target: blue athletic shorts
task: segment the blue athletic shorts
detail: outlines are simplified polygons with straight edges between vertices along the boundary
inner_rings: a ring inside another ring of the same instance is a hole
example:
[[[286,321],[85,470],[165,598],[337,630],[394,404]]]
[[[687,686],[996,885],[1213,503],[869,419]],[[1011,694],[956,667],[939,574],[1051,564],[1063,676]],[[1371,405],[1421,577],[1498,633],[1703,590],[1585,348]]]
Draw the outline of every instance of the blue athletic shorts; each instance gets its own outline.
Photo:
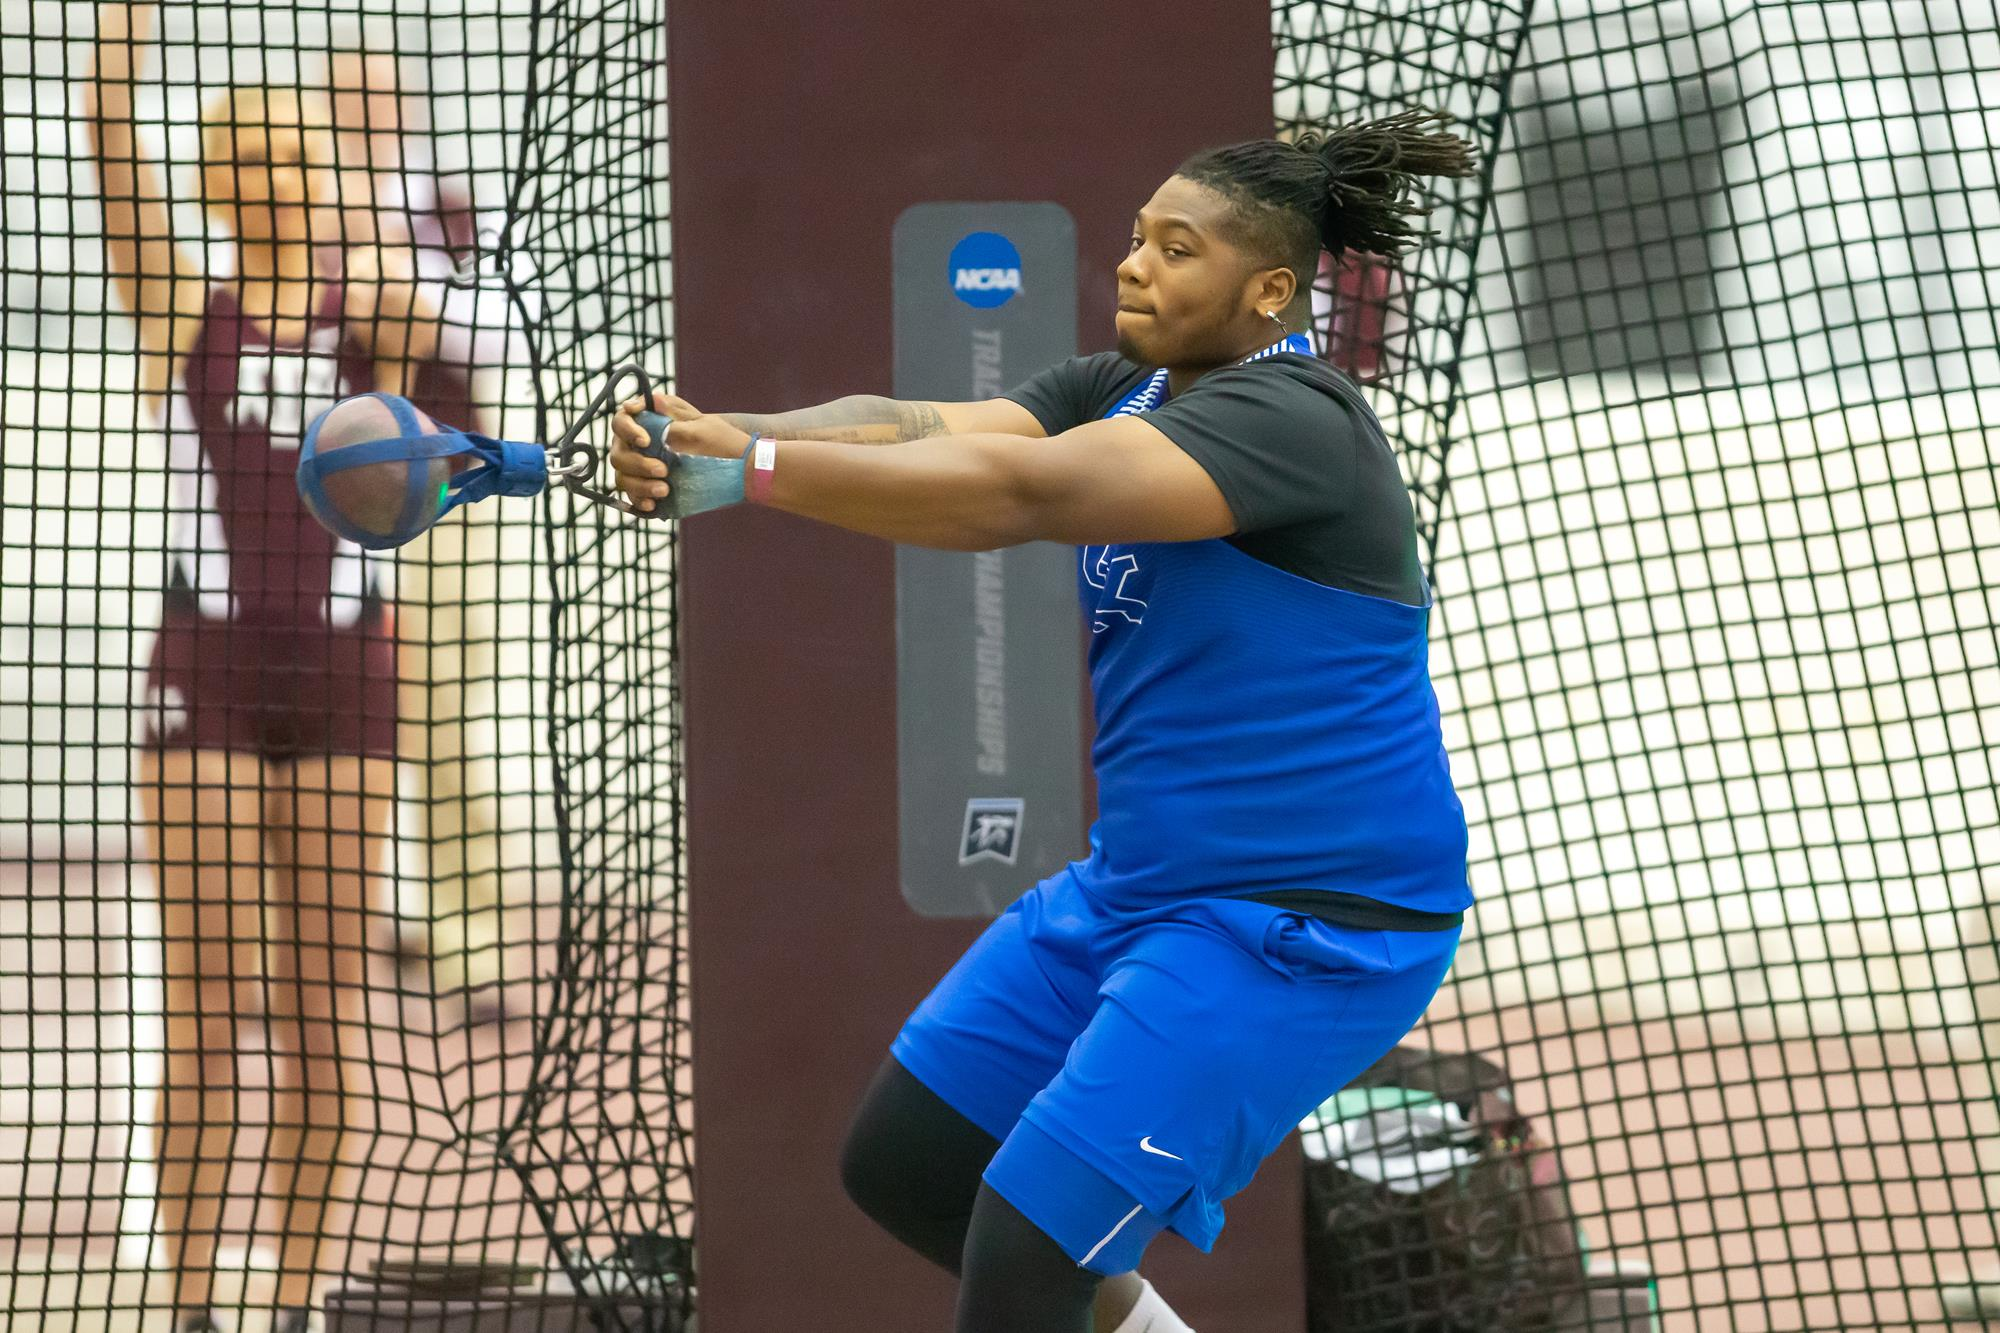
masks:
[[[909,1019],[891,1049],[899,1063],[971,1121],[1002,1141],[984,1180],[1084,1266],[1107,1275],[1131,1271],[1154,1236],[1169,1227],[1203,1250],[1210,1250],[1223,1224],[1222,1202],[1245,1186],[1259,1164],[1304,1117],[1387,1051],[1417,1023],[1449,967],[1460,933],[1354,930],[1248,900],[1207,897],[1140,912],[1111,910],[1065,869],[1031,890],[990,926]]]

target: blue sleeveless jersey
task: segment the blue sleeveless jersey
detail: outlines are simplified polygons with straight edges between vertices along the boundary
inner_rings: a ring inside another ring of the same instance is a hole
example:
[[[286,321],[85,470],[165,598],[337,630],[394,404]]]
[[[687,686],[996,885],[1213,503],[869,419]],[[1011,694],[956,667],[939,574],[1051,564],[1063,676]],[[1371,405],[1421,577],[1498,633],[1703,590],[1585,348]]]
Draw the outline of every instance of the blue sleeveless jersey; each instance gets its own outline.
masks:
[[[1312,889],[1351,893],[1422,912],[1456,913],[1469,907],[1466,823],[1450,777],[1427,660],[1427,609],[1321,585],[1266,564],[1220,539],[1185,543],[1093,546],[1081,550],[1079,589],[1092,638],[1089,656],[1097,729],[1093,750],[1100,809],[1088,858],[1071,867],[1083,885],[1109,902],[1136,910],[1186,898]]]

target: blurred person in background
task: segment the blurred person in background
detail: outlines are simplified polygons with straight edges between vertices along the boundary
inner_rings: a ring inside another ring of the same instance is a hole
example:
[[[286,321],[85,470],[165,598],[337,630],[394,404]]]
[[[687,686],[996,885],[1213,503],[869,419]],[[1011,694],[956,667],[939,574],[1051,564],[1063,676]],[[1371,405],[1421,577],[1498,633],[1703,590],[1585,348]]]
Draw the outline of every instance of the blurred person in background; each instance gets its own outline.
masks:
[[[492,764],[467,744],[468,691],[494,679],[496,589],[489,541],[494,515],[482,509],[428,532],[405,548],[396,568],[403,728],[398,751],[408,764],[408,794],[426,864],[408,883],[418,898],[406,904],[399,943],[407,958],[428,958],[433,986],[440,992],[468,988],[478,1012],[497,1015],[502,918]],[[435,171],[426,98],[405,75],[406,58],[386,52],[352,49],[333,52],[323,73],[333,110],[343,233],[349,245],[379,242],[408,249],[424,290],[440,312],[437,360],[425,368],[411,398],[435,417],[485,430],[493,424],[481,407],[498,397],[490,371],[527,363],[507,291],[451,281],[451,275],[475,263],[478,226],[467,181]]]
[[[342,49],[329,56],[325,78],[331,102],[347,237],[351,243],[390,237],[414,248],[422,277],[441,280],[475,244],[472,202],[462,180],[443,181],[431,168],[421,97],[405,91],[398,56],[389,53]]]
[[[204,273],[199,239],[176,236],[165,174],[141,145],[133,111],[135,54],[154,37],[155,4],[99,4],[96,39],[79,86],[83,130],[100,182],[110,283],[137,325],[137,393],[162,430],[176,495],[163,617],[150,662],[136,778],[162,910],[166,1049],[157,1115],[158,1213],[180,1333],[212,1331],[213,1271],[239,1117],[243,1026],[261,1018],[273,1049],[271,1118],[259,1186],[278,1209],[277,1333],[304,1331],[334,1207],[367,1105],[366,931],[389,859],[397,716],[393,613],[377,570],[359,549],[329,536],[300,503],[293,477],[302,434],[320,410],[343,396],[372,389],[410,393],[436,344],[437,315],[406,248],[344,243],[326,108],[293,88],[234,86],[212,96],[202,110],[199,190],[208,218],[236,242],[235,277]]]
[[[414,258],[417,275],[439,310],[437,361],[449,367],[487,370],[527,364],[520,331],[521,313],[534,314],[540,306],[534,289],[517,274],[513,292],[498,282],[448,281],[455,272],[474,273],[482,246],[490,249],[500,231],[500,216],[477,212],[467,177],[437,169],[428,105],[421,81],[409,77],[412,58],[380,51],[349,49],[330,54],[322,76],[332,107],[343,231],[349,245],[379,242],[405,248]],[[436,411],[444,420],[467,420]]]

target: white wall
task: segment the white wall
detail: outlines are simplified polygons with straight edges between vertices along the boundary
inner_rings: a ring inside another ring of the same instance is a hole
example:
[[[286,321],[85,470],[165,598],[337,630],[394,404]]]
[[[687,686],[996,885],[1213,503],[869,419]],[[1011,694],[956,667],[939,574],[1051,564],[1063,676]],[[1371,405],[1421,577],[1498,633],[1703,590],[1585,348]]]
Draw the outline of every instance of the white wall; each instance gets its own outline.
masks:
[[[2000,898],[2000,635],[2000,516],[1994,482],[2000,435],[2000,191],[2000,15],[1994,3],[1545,0],[1536,6],[1512,89],[1451,422],[1433,657],[1455,770],[1471,819],[1478,930],[1454,969],[1463,1008],[1564,999],[1579,1020],[1734,1010],[1759,1031],[1945,1030],[1970,1042],[1965,946],[1981,947],[1985,904]],[[1629,125],[1671,85],[1696,78],[1738,89],[1735,118],[1723,117],[1718,204],[1730,225],[1712,241],[1715,346],[1698,368],[1610,370],[1538,380],[1524,353],[1516,300],[1535,278],[1530,212],[1592,205],[1605,183],[1587,178],[1529,197],[1514,136],[1542,100],[1573,99]],[[1465,31],[1468,10],[1504,23],[1506,8],[1387,0],[1329,34],[1330,7],[1276,5],[1278,33],[1314,44],[1280,56],[1280,73],[1309,80],[1278,112],[1343,118],[1408,100],[1440,104],[1472,125],[1498,103],[1471,83],[1498,68],[1491,32]],[[1407,437],[1454,386],[1437,376],[1401,379],[1377,410]],[[1404,297],[1411,325],[1448,319],[1449,290]],[[1447,335],[1431,331],[1414,352],[1434,364]],[[1431,256],[1419,271],[1455,278],[1454,261]],[[1441,212],[1433,225],[1464,236],[1464,220]]]
[[[2000,390],[1781,418],[1726,390],[1606,400],[1577,381],[1477,395],[1468,406],[1436,578],[1442,596],[1432,655],[1457,777],[1472,825],[1479,935],[1457,968],[1488,999],[1582,999],[1614,1017],[1741,1009],[1753,1030],[1948,1029],[1972,1016],[1958,931],[1961,914],[2000,894],[2000,811],[1993,784],[2000,753],[2000,517],[1993,432]]]

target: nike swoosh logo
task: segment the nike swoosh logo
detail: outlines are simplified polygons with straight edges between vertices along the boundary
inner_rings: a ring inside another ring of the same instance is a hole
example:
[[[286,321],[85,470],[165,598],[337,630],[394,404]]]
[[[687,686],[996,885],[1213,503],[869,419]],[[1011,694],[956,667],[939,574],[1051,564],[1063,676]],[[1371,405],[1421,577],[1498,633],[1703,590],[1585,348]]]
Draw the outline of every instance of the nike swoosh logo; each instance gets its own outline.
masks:
[[[1178,1161],[1186,1160],[1179,1156],[1160,1149],[1152,1145],[1149,1135],[1140,1141],[1140,1147],[1144,1152],[1169,1158]]]

